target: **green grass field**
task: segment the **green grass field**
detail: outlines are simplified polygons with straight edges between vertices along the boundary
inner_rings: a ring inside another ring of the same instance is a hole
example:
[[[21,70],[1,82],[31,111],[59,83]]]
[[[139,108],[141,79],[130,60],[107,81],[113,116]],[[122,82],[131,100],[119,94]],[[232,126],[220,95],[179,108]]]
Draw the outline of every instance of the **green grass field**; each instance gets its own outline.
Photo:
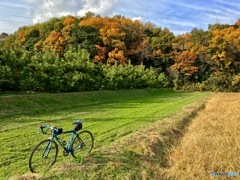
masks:
[[[100,148],[106,148],[117,141],[122,139],[141,129],[149,126],[156,121],[160,121],[164,118],[176,113],[189,104],[208,95],[208,93],[196,92],[185,93],[183,92],[175,92],[169,89],[149,89],[145,90],[129,90],[107,91],[49,94],[45,93],[37,94],[0,94],[0,140],[1,144],[0,167],[0,179],[5,179],[22,175],[30,172],[28,168],[28,161],[31,151],[40,141],[48,138],[48,136],[41,134],[38,130],[38,125],[45,124],[60,127],[69,131],[72,127],[71,123],[78,119],[82,119],[84,129],[88,129],[93,133],[95,140],[95,145],[93,150],[93,154]],[[53,168],[57,168],[60,164],[68,162],[74,162],[73,157],[67,158],[63,157],[61,148],[57,162]],[[66,173],[63,177],[69,177]]]

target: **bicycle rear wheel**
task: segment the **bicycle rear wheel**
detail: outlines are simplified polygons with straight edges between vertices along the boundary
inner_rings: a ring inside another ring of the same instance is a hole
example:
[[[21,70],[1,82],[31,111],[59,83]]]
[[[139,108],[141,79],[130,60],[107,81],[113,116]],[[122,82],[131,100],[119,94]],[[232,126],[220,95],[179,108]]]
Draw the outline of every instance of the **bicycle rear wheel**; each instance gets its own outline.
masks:
[[[76,135],[72,144],[72,151],[71,153],[74,158],[86,157],[92,150],[94,143],[94,139],[92,133],[89,131],[85,130]]]
[[[30,156],[29,163],[29,167],[31,171],[35,173],[44,172],[50,169],[50,168],[55,162],[57,157],[58,151],[58,147],[55,141],[48,139],[49,140],[45,140],[38,144],[33,150]]]

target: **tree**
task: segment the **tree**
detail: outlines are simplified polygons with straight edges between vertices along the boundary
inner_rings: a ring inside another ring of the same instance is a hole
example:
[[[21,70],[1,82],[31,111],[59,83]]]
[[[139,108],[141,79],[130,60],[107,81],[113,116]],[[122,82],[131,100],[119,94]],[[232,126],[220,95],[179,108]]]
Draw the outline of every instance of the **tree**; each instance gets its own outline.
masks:
[[[27,51],[28,50],[33,50],[34,48],[34,46],[40,39],[39,33],[40,34],[38,30],[36,29],[32,29],[32,31],[31,29],[29,33],[28,31],[28,35],[27,35],[25,40],[24,45]]]
[[[210,47],[212,55],[212,59],[216,64],[219,72],[230,73],[236,74],[240,72],[240,67],[239,69],[240,61],[239,62],[240,57],[239,53],[240,51],[240,43],[239,45],[240,39],[240,28],[235,29],[234,27],[227,27],[229,28],[221,29],[216,29],[211,31],[212,35],[212,38],[210,43]]]
[[[99,36],[100,36],[98,30],[91,26],[82,26],[74,25],[72,28],[71,36],[70,37],[67,41],[68,48],[69,47],[71,46],[77,48],[80,44],[81,48],[88,50],[88,51],[93,59],[97,52],[96,46],[99,45],[97,46],[103,45],[102,41]]]
[[[71,16],[67,16],[63,21],[63,23],[64,27],[63,27],[61,32],[65,40],[68,41],[70,39],[73,27],[76,25],[76,20],[75,18]]]
[[[211,34],[209,31],[205,31],[201,29],[194,28],[190,33],[189,36],[189,41],[191,42],[191,46],[190,50],[195,53],[197,57],[196,62],[196,66],[198,67],[198,71],[197,76],[199,82],[202,82],[209,78],[215,65],[213,61],[212,63],[210,49],[209,47],[211,38]]]
[[[175,64],[173,65],[179,72],[181,74],[185,76],[191,76],[195,73],[196,73],[198,69],[199,68],[195,66],[195,61],[197,58],[197,56],[192,52],[188,51],[184,51],[176,54],[175,59]]]
[[[9,48],[12,46],[16,46],[17,44],[17,34],[15,31],[15,33],[10,35],[4,39],[3,43],[3,47],[8,49]]]
[[[9,36],[7,33],[4,32],[0,34],[0,41],[2,41]]]
[[[137,50],[139,45],[143,40],[145,36],[143,32],[143,24],[142,24],[137,20],[134,21],[128,18],[122,17],[115,17],[116,19],[118,18],[120,22],[120,27],[125,34],[124,42],[127,50],[126,54],[127,58],[131,59],[131,61],[133,64],[137,64],[141,63],[139,61],[138,52]]]
[[[95,49],[98,51],[95,60],[100,61],[100,60],[103,62],[101,57],[103,57],[103,52],[107,52],[106,53],[105,55],[109,62],[113,63],[111,62],[120,61],[117,63],[124,63],[126,62],[127,50],[125,43],[125,36],[126,34],[121,27],[121,21],[122,20],[117,17],[111,18],[107,17],[103,18],[99,17],[90,17],[80,21],[79,25],[81,26],[79,27],[84,27],[84,26],[88,27],[90,26],[95,28],[99,32],[99,36],[101,37],[102,44],[94,44],[99,46],[93,46],[99,48]],[[103,47],[104,45],[104,48],[100,48]],[[95,38],[96,40],[96,35]]]
[[[45,52],[48,48],[49,49],[56,52],[59,56],[62,56],[64,52],[66,41],[61,32],[56,32],[54,29],[49,35],[47,39],[43,42],[43,49]]]
[[[90,11],[89,11],[85,13],[85,17],[88,18],[95,17],[96,16],[95,13],[94,13]]]
[[[7,49],[3,49],[1,53],[0,51],[0,64],[1,68],[0,68],[2,72],[1,77],[7,85],[4,86],[5,90],[13,90],[17,91],[21,89],[22,83],[24,83],[24,78],[22,72],[25,67],[26,67],[30,60],[30,53],[26,51],[25,51],[24,47],[11,46],[11,47]]]
[[[114,64],[116,63],[125,64],[129,61],[128,60],[125,56],[123,50],[120,50],[116,48],[114,50],[108,53],[108,58],[109,56],[108,61],[109,63]]]
[[[54,27],[56,22],[62,21],[58,18],[54,18],[56,17],[52,18],[48,21],[44,22],[39,25],[39,29],[40,37],[41,37],[40,39],[44,41],[49,35],[51,32],[52,31],[53,31],[55,27]]]
[[[92,26],[98,30],[104,26],[104,19],[101,17],[88,17],[83,19],[79,22],[79,26]],[[105,19],[107,19],[106,17]]]
[[[18,29],[20,30],[17,31],[18,37],[18,45],[23,45],[24,41],[25,42],[27,34],[27,28],[28,27],[24,26]]]
[[[93,59],[95,62],[101,62],[106,63],[107,61],[107,57],[106,59],[107,53],[106,48],[99,45],[95,45],[96,50],[97,52]]]
[[[240,25],[240,17],[235,23],[234,25],[239,27]]]
[[[153,67],[158,68],[160,72],[162,71],[166,72],[166,69],[173,64],[172,61],[172,50],[173,52],[172,42],[174,37],[173,33],[172,33],[166,28],[162,30],[161,28],[156,28],[151,24],[148,23],[144,30],[145,34],[146,32],[145,37],[136,50],[136,54],[138,54],[140,62],[141,61],[142,62],[148,67],[152,66]]]

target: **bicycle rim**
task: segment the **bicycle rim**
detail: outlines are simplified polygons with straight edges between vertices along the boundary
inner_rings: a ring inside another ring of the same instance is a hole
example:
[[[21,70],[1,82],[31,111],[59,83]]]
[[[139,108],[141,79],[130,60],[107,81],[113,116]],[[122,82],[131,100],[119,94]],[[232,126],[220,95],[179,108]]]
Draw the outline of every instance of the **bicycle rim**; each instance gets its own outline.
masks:
[[[50,139],[43,141],[36,146],[32,152],[29,161],[29,167],[31,171],[32,172],[37,173],[41,172],[45,172],[49,170],[51,166],[55,163],[57,157],[58,151],[58,147],[55,141],[51,141]]]
[[[91,132],[85,130],[85,131],[80,132],[75,138],[72,145],[72,155],[74,158],[78,158],[87,157],[88,155],[92,150],[94,143],[94,141],[93,136]]]

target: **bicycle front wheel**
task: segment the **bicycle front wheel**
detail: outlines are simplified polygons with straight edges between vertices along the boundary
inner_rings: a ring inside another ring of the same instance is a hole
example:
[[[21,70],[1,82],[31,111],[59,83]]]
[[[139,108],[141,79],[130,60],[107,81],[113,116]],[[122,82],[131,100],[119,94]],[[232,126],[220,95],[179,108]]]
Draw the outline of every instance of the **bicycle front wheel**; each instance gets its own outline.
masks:
[[[72,144],[72,156],[75,158],[84,157],[88,156],[88,155],[92,150],[94,143],[94,139],[92,133],[89,131],[85,130],[83,131],[82,131],[78,134],[76,136]]]
[[[45,140],[40,143],[35,147],[30,156],[29,163],[29,167],[31,171],[35,173],[44,172],[50,169],[50,168],[55,162],[57,157],[58,151],[58,147],[55,141],[48,139],[49,140]]]

